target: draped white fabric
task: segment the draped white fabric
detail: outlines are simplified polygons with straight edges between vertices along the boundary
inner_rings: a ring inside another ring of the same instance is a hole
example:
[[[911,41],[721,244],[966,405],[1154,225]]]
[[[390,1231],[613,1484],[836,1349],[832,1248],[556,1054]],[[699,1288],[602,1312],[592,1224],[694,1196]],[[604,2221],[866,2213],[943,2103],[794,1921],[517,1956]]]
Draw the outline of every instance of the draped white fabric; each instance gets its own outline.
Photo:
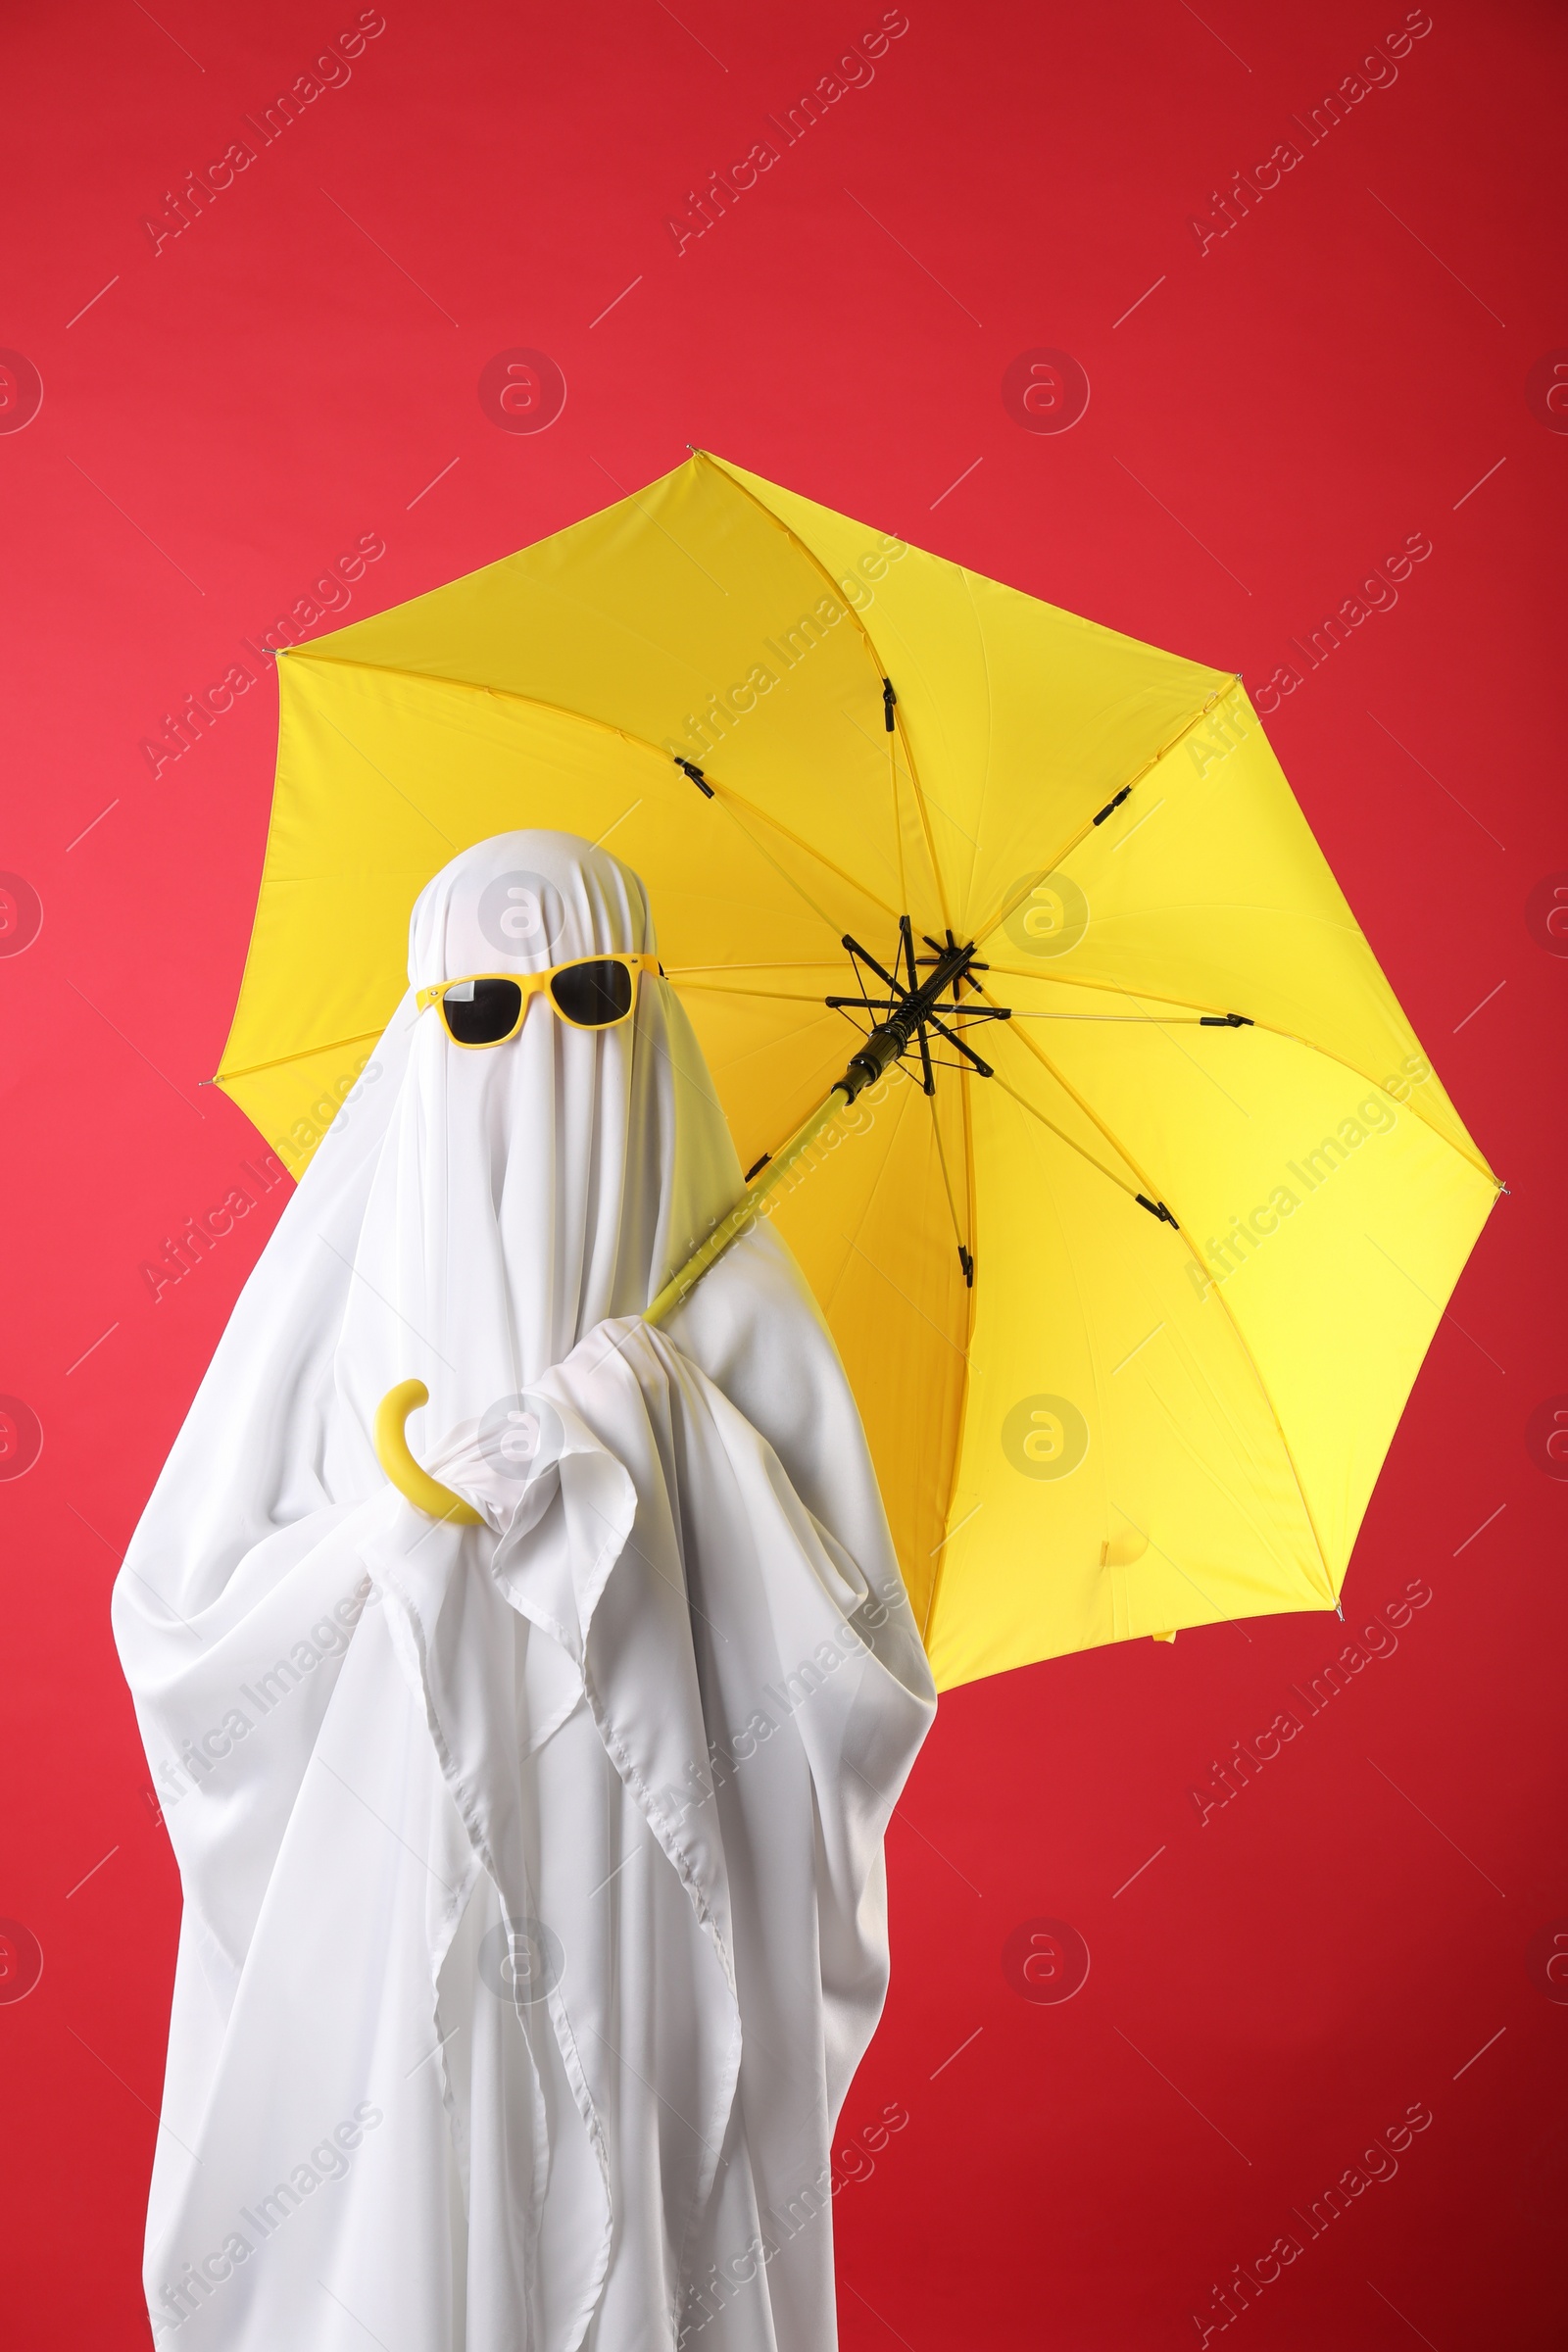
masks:
[[[563,834],[513,833],[462,855],[424,890],[411,921],[410,991],[248,1282],[128,1551],[115,1593],[115,1628],[186,1895],[148,2226],[145,2282],[157,2339],[198,2349],[411,2352],[828,2352],[835,2340],[828,2143],[842,2099],[878,2018],[888,1978],[882,1833],[935,1707],[853,1400],[825,1326],[776,1237],[755,1234],[710,1274],[664,1334],[639,1320],[661,1281],[738,1193],[741,1175],[697,1045],[670,986],[645,975],[633,1022],[599,1035],[569,1028],[536,998],[514,1042],[463,1052],[413,998],[429,981],[656,948],[642,885],[610,856]],[[410,1432],[416,1453],[482,1512],[482,1526],[435,1525],[388,1488],[369,1436],[379,1397],[410,1376],[431,1392]]]

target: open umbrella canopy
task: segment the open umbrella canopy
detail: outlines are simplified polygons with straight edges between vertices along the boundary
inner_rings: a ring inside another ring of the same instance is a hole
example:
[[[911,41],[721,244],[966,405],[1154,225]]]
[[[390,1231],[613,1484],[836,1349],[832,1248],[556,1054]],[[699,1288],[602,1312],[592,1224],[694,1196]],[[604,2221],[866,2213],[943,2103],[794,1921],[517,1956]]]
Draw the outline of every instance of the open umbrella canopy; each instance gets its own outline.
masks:
[[[1274,1611],[1333,1608],[1371,1491],[1433,1330],[1498,1190],[1388,986],[1306,825],[1239,680],[1090,624],[700,453],[644,492],[471,576],[290,652],[281,663],[278,773],[255,931],[220,1081],[298,1173],[353,1085],[404,991],[408,912],[421,885],[460,849],[497,832],[542,825],[601,840],[647,881],[665,968],[694,1021],[745,1167],[773,1152],[822,1100],[880,1006],[955,946],[973,954],[936,1031],[830,1129],[818,1168],[778,1201],[777,1216],[834,1333],[860,1403],[903,1567],[940,1686],[1108,1641]]]

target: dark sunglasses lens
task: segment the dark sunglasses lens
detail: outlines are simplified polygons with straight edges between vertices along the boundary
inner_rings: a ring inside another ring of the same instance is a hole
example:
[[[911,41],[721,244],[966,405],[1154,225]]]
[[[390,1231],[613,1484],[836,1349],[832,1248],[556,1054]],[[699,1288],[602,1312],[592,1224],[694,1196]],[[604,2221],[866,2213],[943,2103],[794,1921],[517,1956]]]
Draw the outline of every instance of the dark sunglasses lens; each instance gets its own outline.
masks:
[[[566,1020],[585,1026],[606,1026],[623,1019],[631,1008],[633,984],[631,972],[620,962],[597,959],[575,963],[557,973],[550,985],[555,1004]]]
[[[514,981],[487,977],[466,984],[469,994],[461,997],[450,992],[440,1001],[447,1029],[455,1041],[466,1046],[495,1045],[508,1037],[516,1024],[522,1002],[522,992]]]

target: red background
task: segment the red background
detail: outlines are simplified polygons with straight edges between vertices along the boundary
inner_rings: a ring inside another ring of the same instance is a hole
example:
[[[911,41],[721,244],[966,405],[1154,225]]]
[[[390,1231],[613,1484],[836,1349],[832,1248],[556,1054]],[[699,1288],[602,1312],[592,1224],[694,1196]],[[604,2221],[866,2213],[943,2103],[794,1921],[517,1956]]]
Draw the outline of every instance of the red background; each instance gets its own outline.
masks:
[[[1,965],[7,1269],[0,1381],[43,1425],[37,1466],[1,1489],[10,1799],[0,1907],[42,1944],[42,1982],[0,2019],[11,2103],[1,2194],[16,2270],[7,2341],[116,2351],[147,2340],[136,2274],[174,1949],[178,1889],[110,1638],[107,1599],[117,1560],[279,1200],[155,1306],[138,1267],[234,1183],[254,1131],[210,1088],[241,972],[268,814],[275,707],[271,673],[156,779],[139,746],[367,531],[387,547],[355,590],[354,617],[501,556],[664,471],[695,442],[1056,603],[1262,683],[1409,533],[1433,543],[1398,596],[1284,700],[1269,729],[1330,860],[1480,1145],[1509,1183],[1430,1352],[1348,1572],[1345,1622],[1306,1616],[1093,1652],[949,1696],[890,1836],[895,1988],[840,2143],[894,2100],[910,2120],[838,2198],[841,2319],[850,2352],[1025,2344],[1115,2350],[1195,2343],[1214,2286],[1293,2230],[1304,2249],[1225,2333],[1252,2348],[1560,2343],[1567,2014],[1531,1940],[1568,1912],[1559,1773],[1564,1487],[1526,1443],[1531,1413],[1568,1388],[1561,1299],[1562,960],[1529,895],[1568,862],[1559,780],[1563,434],[1535,366],[1568,341],[1560,279],[1564,22],[1553,8],[1443,1],[1389,81],[1313,145],[1291,126],[1404,19],[1398,7],[1124,0],[1081,10],[909,0],[909,29],[729,214],[678,255],[664,220],[880,20],[872,3],[629,0],[582,12],[386,0],[386,30],[188,228],[156,251],[141,221],[356,19],[352,0],[234,12],[202,0],[90,0],[11,19],[4,74],[11,257],[0,337],[40,371],[42,410],[0,443],[9,567],[1,862],[39,894],[43,930]],[[1433,1597],[1245,1792],[1201,1824],[1188,1790],[1412,1578]],[[476,392],[485,363],[516,345],[548,353],[569,393],[547,432],[503,432]],[[1071,431],[1023,430],[1001,397],[1008,363],[1042,345],[1073,355],[1093,392]],[[1093,1960],[1067,2003],[1021,1999],[1002,1963],[1012,1931],[1043,1915],[1070,1923]],[[1410,2105],[1433,2116],[1386,2179],[1314,2239],[1293,2220]],[[1288,137],[1302,161],[1203,253],[1188,218]]]

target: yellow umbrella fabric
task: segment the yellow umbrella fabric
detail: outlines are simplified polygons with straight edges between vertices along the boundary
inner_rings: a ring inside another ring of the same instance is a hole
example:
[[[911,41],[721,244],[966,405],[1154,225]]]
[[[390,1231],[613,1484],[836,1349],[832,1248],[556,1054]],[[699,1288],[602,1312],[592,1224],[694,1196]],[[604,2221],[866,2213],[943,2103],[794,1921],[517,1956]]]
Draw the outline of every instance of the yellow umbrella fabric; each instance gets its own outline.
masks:
[[[846,1114],[844,1139],[776,1212],[838,1343],[861,1407],[909,1592],[940,1687],[1098,1643],[1268,1612],[1333,1608],[1373,1485],[1438,1319],[1498,1190],[1354,923],[1238,679],[1100,628],[701,453],[646,490],[517,555],[280,659],[277,778],[255,930],[220,1081],[298,1174],[355,1083],[404,989],[408,910],[426,879],[462,848],[499,831],[544,825],[602,841],[647,880],[665,966],[699,1033],[744,1166],[774,1151],[826,1095],[856,1042],[828,996],[857,994],[846,933],[892,969],[905,912],[918,941],[975,943],[983,1000],[1009,1012],[964,1033],[995,1075],[942,1066],[928,1097],[915,1056]]]

